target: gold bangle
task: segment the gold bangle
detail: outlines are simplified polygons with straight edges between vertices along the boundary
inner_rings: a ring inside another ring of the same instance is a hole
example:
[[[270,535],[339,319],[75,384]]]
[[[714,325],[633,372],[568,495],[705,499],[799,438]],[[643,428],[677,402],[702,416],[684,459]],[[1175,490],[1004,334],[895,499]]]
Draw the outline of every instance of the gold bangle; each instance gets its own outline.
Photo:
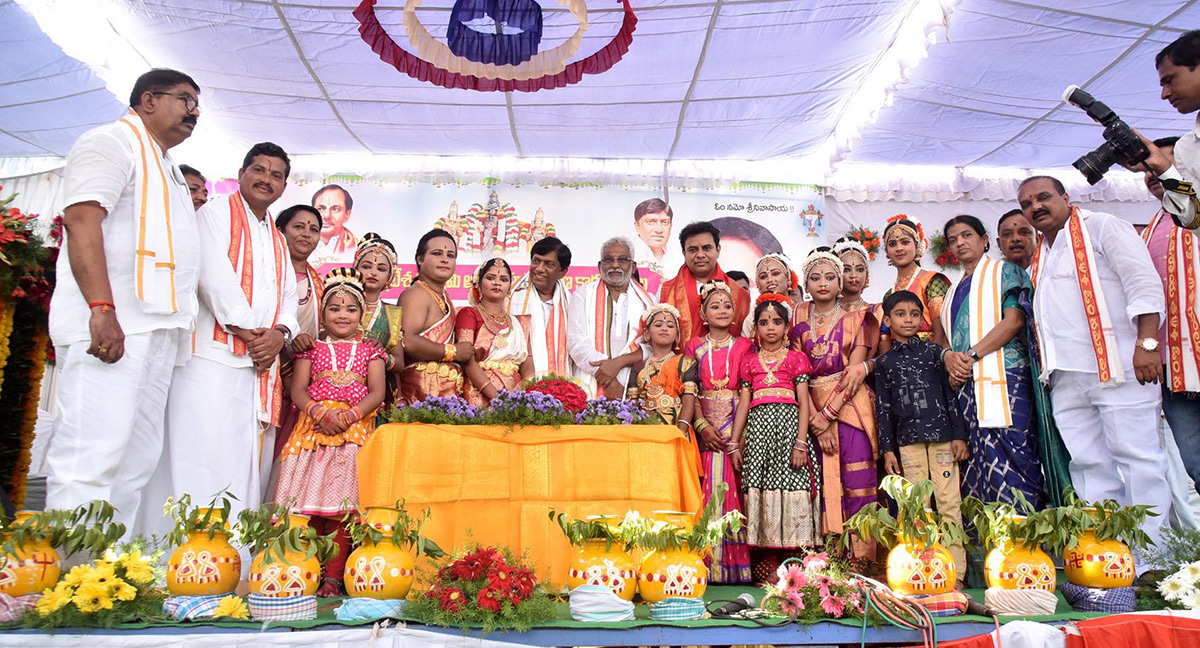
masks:
[[[444,362],[450,362],[455,359],[456,351],[456,345],[447,342],[444,346],[444,356],[442,360]]]

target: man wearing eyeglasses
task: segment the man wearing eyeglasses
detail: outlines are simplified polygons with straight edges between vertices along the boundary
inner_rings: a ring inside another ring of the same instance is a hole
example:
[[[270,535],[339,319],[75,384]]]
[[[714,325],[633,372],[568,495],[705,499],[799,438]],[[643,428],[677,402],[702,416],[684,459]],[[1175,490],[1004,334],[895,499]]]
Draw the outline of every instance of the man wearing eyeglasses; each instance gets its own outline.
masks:
[[[569,353],[576,366],[575,375],[592,393],[609,398],[622,398],[631,367],[643,358],[643,348],[639,345],[638,332],[641,314],[656,302],[637,281],[631,281],[635,264],[633,245],[626,237],[613,237],[602,244],[599,265],[600,281],[581,286],[572,293],[568,313],[567,344]]]
[[[189,75],[170,69],[154,69],[136,79],[130,98],[130,112],[114,123],[96,128],[79,137],[68,158],[64,174],[64,240],[57,268],[58,281],[52,298],[49,328],[56,347],[59,368],[58,411],[48,449],[47,507],[54,509],[72,508],[96,499],[105,499],[117,508],[116,521],[124,523],[130,537],[143,531],[137,526],[144,490],[163,452],[164,410],[174,368],[190,356],[190,330],[198,311],[197,286],[200,263],[197,222],[187,182],[168,151],[190,137],[199,117],[199,86]]]

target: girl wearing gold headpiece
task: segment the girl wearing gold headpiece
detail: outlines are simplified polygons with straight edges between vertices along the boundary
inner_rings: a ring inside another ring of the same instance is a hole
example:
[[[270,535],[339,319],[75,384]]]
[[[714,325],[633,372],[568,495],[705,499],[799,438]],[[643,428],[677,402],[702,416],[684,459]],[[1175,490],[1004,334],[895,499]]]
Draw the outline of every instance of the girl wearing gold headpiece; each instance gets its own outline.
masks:
[[[843,264],[842,287],[838,302],[842,309],[847,312],[868,311],[872,314],[877,325],[882,324],[882,304],[878,303],[872,304],[863,299],[862,294],[870,284],[869,267],[869,253],[861,243],[847,236],[838,239],[833,246],[833,253],[840,258]],[[890,349],[890,341],[879,331],[878,326],[868,333],[867,343],[869,347],[867,358],[874,358]]]
[[[626,393],[628,399],[641,401],[644,410],[657,413],[664,424],[676,426],[691,439],[695,404],[695,383],[684,384],[684,376],[695,364],[694,360],[679,353],[679,311],[669,304],[658,304],[646,310],[641,317],[642,341],[651,348],[651,354],[633,380]]]
[[[360,330],[366,338],[374,339],[389,352],[386,361],[386,368],[389,375],[389,400],[398,383],[398,373],[404,364],[401,323],[402,308],[382,302],[382,293],[393,285],[397,259],[394,247],[390,242],[375,233],[367,233],[359,240],[354,257],[354,267],[362,278],[365,301],[363,316]]]
[[[924,305],[923,321],[916,336],[923,340],[941,343],[944,338],[944,332],[940,323],[943,301],[951,285],[950,281],[944,274],[920,268],[919,262],[926,250],[927,242],[920,222],[909,216],[901,214],[889,219],[884,231],[885,252],[889,262],[897,271],[897,277],[893,288],[885,293],[885,298],[895,292],[907,290],[917,295]]]
[[[724,483],[730,485],[724,497],[722,512],[743,511],[739,481],[733,468],[731,453],[740,452],[732,443],[733,418],[737,403],[738,371],[743,359],[753,353],[753,343],[747,338],[736,336],[732,330],[735,319],[735,301],[731,290],[724,281],[714,280],[700,286],[701,316],[708,330],[704,337],[691,339],[684,348],[684,354],[696,363],[684,376],[685,388],[693,390],[698,396],[698,406],[694,413],[693,426],[701,452],[702,470],[702,487],[705,503],[711,498],[716,484]],[[732,583],[750,582],[752,578],[749,554],[743,529],[736,539],[727,539],[713,547],[712,578],[713,582]]]
[[[804,353],[787,348],[791,314],[786,296],[767,293],[759,296],[754,312],[757,352],[744,356],[739,371],[739,395],[731,443],[735,466],[740,473],[746,508],[748,543],[753,550],[754,575],[759,582],[768,579],[785,559],[802,555],[804,550],[822,543],[819,458],[810,431],[809,362]]]
[[[878,445],[873,396],[863,382],[867,374],[869,339],[877,338],[878,325],[869,310],[846,311],[839,303],[838,296],[843,287],[843,261],[825,248],[818,248],[807,259],[803,267],[806,289],[813,300],[800,305],[800,321],[791,331],[791,348],[806,354],[811,362],[809,392],[813,405],[809,426],[822,448],[824,519],[826,533],[843,533],[843,520],[876,499]],[[852,548],[856,557],[874,559],[874,543],[856,539]]]
[[[792,312],[796,312],[797,303],[792,297],[799,285],[799,277],[792,269],[791,260],[786,256],[779,253],[771,253],[758,260],[753,278],[759,294],[772,293],[786,296]],[[748,316],[743,323],[742,336],[749,338],[753,337],[754,321]],[[792,326],[797,323],[793,316]]]
[[[456,317],[456,340],[473,344],[476,355],[463,366],[467,379],[463,395],[474,406],[485,406],[501,390],[515,390],[522,380],[534,373],[533,359],[530,353],[530,315],[510,315],[507,308],[512,286],[512,269],[502,258],[492,258],[480,265],[474,276],[469,298],[470,305],[459,310]]]
[[[375,429],[375,411],[385,400],[385,350],[373,339],[364,339],[359,329],[365,300],[361,278],[354,269],[339,267],[326,276],[321,308],[324,337],[310,349],[295,356],[290,392],[293,401],[302,413],[281,455],[275,500],[295,512],[311,516],[314,527],[322,534],[336,532],[335,540],[340,548],[338,555],[328,566],[319,596],[339,596],[345,593],[340,577],[350,548],[349,538],[340,519],[356,506],[359,497],[356,459],[358,451]]]

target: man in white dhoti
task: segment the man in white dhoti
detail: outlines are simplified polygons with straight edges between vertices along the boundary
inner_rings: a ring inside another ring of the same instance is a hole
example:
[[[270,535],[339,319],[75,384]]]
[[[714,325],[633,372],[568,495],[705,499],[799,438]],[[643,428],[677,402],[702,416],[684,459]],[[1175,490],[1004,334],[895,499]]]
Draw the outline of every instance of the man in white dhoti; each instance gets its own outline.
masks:
[[[572,255],[570,249],[557,237],[546,237],[536,242],[531,248],[530,272],[516,282],[509,303],[509,312],[513,315],[529,315],[531,319],[530,331],[531,353],[536,374],[551,372],[565,376],[571,376],[574,370],[567,347],[567,307],[570,297],[562,279],[570,266]]]
[[[1020,208],[1042,235],[1029,270],[1035,286],[1033,303],[1035,324],[1042,358],[1042,380],[1050,383],[1054,418],[1071,457],[1070,470],[1073,485],[1085,500],[1114,499],[1124,504],[1150,504],[1160,516],[1148,518],[1143,528],[1153,541],[1159,541],[1170,502],[1166,456],[1156,432],[1161,395],[1157,383],[1162,377],[1157,337],[1159,319],[1165,307],[1162,286],[1146,248],[1131,225],[1111,215],[1073,207],[1063,185],[1053,177],[1035,176],[1023,181],[1018,194]],[[1150,567],[1139,560],[1139,573]]]
[[[567,343],[570,355],[576,366],[575,375],[591,393],[609,398],[623,398],[631,367],[643,358],[644,351],[639,344],[638,337],[641,314],[656,302],[637,281],[631,281],[635,261],[632,243],[623,237],[614,237],[602,244],[599,264],[600,281],[579,287],[572,293],[568,313]]]
[[[164,413],[173,367],[190,353],[188,334],[197,311],[196,289],[200,260],[195,213],[184,176],[167,151],[189,138],[197,122],[199,87],[188,75],[170,69],[154,69],[137,79],[130,100],[131,112],[116,122],[93,129],[79,138],[68,157],[64,177],[64,242],[57,268],[58,281],[52,298],[49,326],[56,348],[59,376],[59,407],[47,452],[47,508],[72,508],[96,499],[105,499],[119,509],[115,520],[126,525],[129,536],[141,532],[137,525],[143,490],[162,454]],[[160,507],[162,502],[148,502],[145,506]]]
[[[254,508],[261,503],[270,469],[274,433],[280,413],[283,386],[279,379],[278,352],[298,329],[296,283],[285,241],[268,209],[282,193],[290,167],[286,152],[273,143],[259,143],[246,155],[239,177],[239,191],[209,203],[198,213],[204,262],[199,284],[201,303],[192,339],[193,357],[175,372],[168,408],[167,449],[170,490],[175,495],[189,494],[200,502],[227,488],[238,498],[234,508]]]

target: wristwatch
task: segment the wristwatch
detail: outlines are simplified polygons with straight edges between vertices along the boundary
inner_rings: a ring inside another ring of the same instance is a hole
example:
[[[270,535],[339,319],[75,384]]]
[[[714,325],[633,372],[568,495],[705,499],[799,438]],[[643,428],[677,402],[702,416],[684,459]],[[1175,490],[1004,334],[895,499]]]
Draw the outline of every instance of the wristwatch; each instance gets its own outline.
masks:
[[[1157,338],[1151,337],[1141,338],[1137,343],[1140,348],[1148,352],[1157,352],[1160,346]]]
[[[972,347],[965,352],[967,356],[974,360],[978,360],[979,356],[976,350]]]
[[[274,326],[274,330],[278,331],[283,334],[284,338],[284,346],[290,345],[292,339],[292,335],[290,329],[286,326],[282,324]]]

